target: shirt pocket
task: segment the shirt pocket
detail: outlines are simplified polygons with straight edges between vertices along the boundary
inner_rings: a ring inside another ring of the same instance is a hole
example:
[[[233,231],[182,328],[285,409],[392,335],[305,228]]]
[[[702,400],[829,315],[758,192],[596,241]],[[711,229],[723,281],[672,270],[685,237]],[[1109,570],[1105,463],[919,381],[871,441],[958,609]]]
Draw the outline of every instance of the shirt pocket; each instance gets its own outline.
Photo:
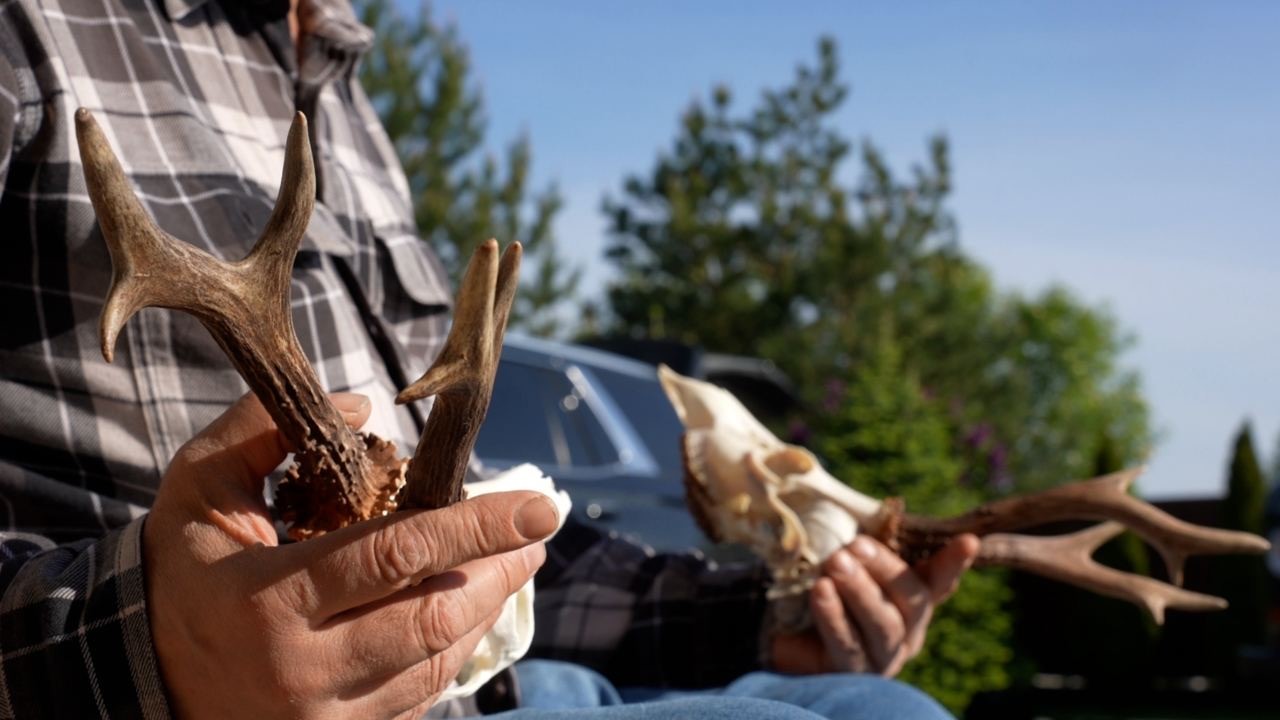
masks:
[[[378,311],[389,332],[403,351],[407,376],[411,380],[420,376],[435,359],[443,345],[448,329],[452,303],[452,295],[449,277],[438,256],[425,242],[413,234],[384,230],[375,233],[376,250],[382,285],[382,295]]]
[[[363,227],[368,230],[356,239],[354,256],[342,260],[354,278],[368,314],[371,335],[383,334],[390,340],[407,380],[411,381],[421,375],[438,354],[447,332],[452,302],[450,282],[443,265],[432,249],[412,232],[386,227],[377,228],[370,224]]]

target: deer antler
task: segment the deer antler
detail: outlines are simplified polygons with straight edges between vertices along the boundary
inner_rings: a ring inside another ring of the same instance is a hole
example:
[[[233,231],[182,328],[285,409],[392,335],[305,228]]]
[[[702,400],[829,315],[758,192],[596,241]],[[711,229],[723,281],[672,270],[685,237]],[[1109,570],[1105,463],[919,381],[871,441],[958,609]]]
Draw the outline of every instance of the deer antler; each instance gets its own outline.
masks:
[[[1022,496],[998,500],[954,518],[940,519],[903,513],[899,521],[890,520],[884,527],[898,526],[895,534],[884,539],[908,559],[926,558],[950,538],[962,533],[976,533],[982,540],[977,563],[985,565],[999,565],[1029,571],[1144,606],[1157,623],[1162,623],[1165,608],[1198,611],[1226,608],[1226,600],[1181,589],[1185,559],[1192,555],[1263,554],[1271,547],[1265,539],[1249,533],[1200,526],[1184,522],[1128,494],[1129,486],[1142,470],[1135,468]],[[1127,529],[1135,532],[1161,553],[1171,583],[1165,583],[1140,575],[1118,571],[1094,562],[1090,557],[1099,546]],[[1005,533],[1064,520],[1107,520],[1081,531],[1063,536],[1034,536]]]
[[[1140,575],[1122,572],[1095,562],[1091,556],[1101,545],[1125,531],[1126,527],[1119,522],[1107,521],[1071,534],[1055,536],[1040,536],[993,534],[982,537],[978,564],[1004,566],[1037,574],[1105,595],[1128,601],[1144,608],[1157,624],[1163,624],[1165,608],[1193,611],[1221,610],[1228,606],[1226,601],[1216,597],[1189,591]]]
[[[399,506],[432,509],[446,506],[463,499],[463,482],[469,457],[490,402],[505,330],[517,286],[517,275],[523,251],[519,242],[512,243],[498,260],[498,243],[491,239],[477,248],[469,264],[458,294],[454,321],[442,350],[435,363],[421,378],[398,394],[396,403],[404,403],[435,395],[436,400],[408,471],[408,479]]]
[[[425,376],[398,395],[398,403],[439,395],[408,471],[405,491],[406,461],[398,458],[394,444],[368,434],[356,436],[332,405],[295,339],[289,302],[292,265],[315,203],[315,177],[305,116],[297,114],[289,132],[281,187],[271,219],[246,259],[226,263],[160,230],[139,202],[99,126],[86,109],[76,113],[77,134],[90,195],[112,258],[114,275],[101,318],[102,351],[110,362],[119,332],[134,313],[149,305],[191,312],[206,327],[259,398],[296,451],[295,462],[277,491],[277,510],[295,539],[302,539],[403,507],[439,508],[460,500],[467,462],[490,401],[502,341],[516,290],[522,247],[514,242],[498,261],[496,240],[488,240],[475,252],[459,292],[454,323],[441,354]]]
[[[988,534],[1032,527],[1062,520],[1113,520],[1135,532],[1160,552],[1172,584],[1182,585],[1185,558],[1195,555],[1265,552],[1269,547],[1266,541],[1252,534],[1199,526],[1182,521],[1129,494],[1128,490],[1142,468],[1135,468],[1088,480],[1071,483],[1037,493],[994,501],[963,515],[942,520],[912,515],[903,516],[898,537],[905,553],[929,552],[939,546],[937,541],[962,533]],[[1005,540],[1020,536],[1003,536]]]
[[[76,130],[89,193],[112,258],[114,276],[99,324],[103,355],[111,362],[118,334],[131,316],[144,307],[155,306],[181,310],[194,315],[210,332],[295,449],[295,462],[276,499],[283,520],[292,523],[291,536],[306,537],[389,511],[403,479],[403,462],[397,458],[393,444],[370,435],[356,436],[330,402],[295,338],[289,300],[292,265],[315,202],[314,173],[305,117],[297,113],[288,136],[284,170],[275,209],[255,246],[242,261],[226,263],[161,231],[140,204],[98,124],[85,108],[76,112]]]
[[[1179,520],[1127,493],[1139,470],[1129,470],[1028,495],[994,501],[955,518],[940,519],[905,513],[900,498],[876,499],[855,491],[827,473],[808,450],[780,442],[725,390],[663,369],[658,374],[686,430],[683,442],[688,500],[695,516],[713,538],[746,543],[773,569],[777,597],[801,593],[816,577],[821,560],[852,540],[858,530],[876,536],[912,563],[930,556],[958,534],[973,533],[982,537],[978,562],[1030,571],[1141,605],[1160,623],[1166,609],[1209,610],[1225,607],[1224,600],[1180,589],[1185,558],[1192,555],[1266,552],[1271,545],[1253,534],[1197,526]],[[1098,565],[1090,556],[1101,544],[1127,528],[1133,530],[1161,552],[1172,584]],[[1010,534],[1006,532],[1064,520],[1110,520],[1071,535],[1043,537]],[[803,609],[786,611],[797,615],[780,619],[781,625],[795,627],[804,623]]]

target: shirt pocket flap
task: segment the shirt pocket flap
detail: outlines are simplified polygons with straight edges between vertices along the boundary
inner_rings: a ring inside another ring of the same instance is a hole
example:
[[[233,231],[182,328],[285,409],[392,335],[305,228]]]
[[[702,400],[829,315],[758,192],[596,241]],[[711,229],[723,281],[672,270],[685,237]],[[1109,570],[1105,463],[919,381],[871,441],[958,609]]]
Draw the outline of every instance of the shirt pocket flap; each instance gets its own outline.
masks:
[[[452,302],[452,293],[447,272],[437,256],[415,235],[401,231],[384,231],[376,231],[377,240],[386,251],[403,292],[416,302],[424,305],[449,307]]]
[[[323,205],[317,205],[309,221],[299,251],[310,251],[345,257],[353,255],[355,248],[331,211]],[[274,200],[269,201],[262,198],[249,196],[241,196],[234,198],[246,230],[253,235],[248,239],[251,247],[266,226],[273,211]]]

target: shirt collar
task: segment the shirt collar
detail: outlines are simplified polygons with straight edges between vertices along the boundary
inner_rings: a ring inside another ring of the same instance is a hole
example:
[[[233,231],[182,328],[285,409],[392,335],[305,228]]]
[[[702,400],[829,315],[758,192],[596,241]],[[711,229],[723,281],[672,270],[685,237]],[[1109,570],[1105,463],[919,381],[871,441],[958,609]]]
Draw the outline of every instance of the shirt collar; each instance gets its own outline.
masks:
[[[322,40],[328,53],[340,52],[358,60],[373,44],[373,31],[358,20],[349,0],[300,0],[298,14],[300,35],[307,40]]]
[[[372,44],[373,32],[356,18],[349,0],[300,0],[299,7],[300,32],[304,36],[318,36],[357,56],[362,55]],[[180,21],[207,4],[211,0],[161,0],[165,11],[171,21]],[[250,0],[260,3],[270,0]]]

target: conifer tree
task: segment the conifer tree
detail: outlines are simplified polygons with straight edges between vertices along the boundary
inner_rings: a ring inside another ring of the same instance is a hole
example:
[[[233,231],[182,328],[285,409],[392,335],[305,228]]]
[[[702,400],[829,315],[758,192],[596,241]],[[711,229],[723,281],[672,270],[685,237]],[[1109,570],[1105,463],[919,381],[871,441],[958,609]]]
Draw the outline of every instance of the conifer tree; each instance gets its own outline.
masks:
[[[789,375],[811,403],[817,404],[827,378],[843,378],[878,352],[877,330],[885,326],[901,349],[903,362],[945,409],[956,438],[973,437],[965,451],[965,479],[992,490],[1035,489],[1087,476],[1104,431],[1127,463],[1136,461],[1150,449],[1146,410],[1134,375],[1117,366],[1128,339],[1106,312],[1083,305],[1062,288],[1031,297],[998,293],[986,271],[962,251],[947,204],[952,182],[946,140],[936,136],[927,143],[925,157],[905,179],[898,176],[872,142],[853,143],[834,116],[848,96],[834,41],[823,40],[815,63],[800,66],[790,84],[766,91],[754,106],[738,110],[728,89],[721,86],[682,115],[675,139],[647,172],[626,178],[620,194],[605,201],[610,227],[608,255],[619,273],[608,289],[607,333],[681,340],[722,352],[764,356]],[[858,165],[859,179],[849,181],[852,164]]]
[[[483,98],[472,81],[470,57],[455,28],[435,23],[425,5],[416,13],[405,13],[388,0],[364,0],[357,3],[363,22],[375,30],[375,44],[360,68],[360,79],[398,152],[408,180],[419,233],[436,248],[456,284],[475,246],[493,236],[503,244],[517,240],[524,244],[527,257],[510,325],[538,335],[555,335],[565,330],[560,305],[574,296],[581,270],[569,267],[559,253],[551,224],[563,201],[554,186],[536,192],[530,188],[532,153],[529,139],[523,136],[510,144],[501,160],[485,152],[485,118]]]
[[[1215,561],[1214,573],[1219,589],[1218,594],[1229,602],[1229,608],[1220,615],[1220,645],[1228,655],[1224,660],[1224,670],[1230,673],[1235,665],[1236,654],[1241,646],[1264,644],[1266,639],[1266,617],[1270,584],[1264,558],[1260,556],[1228,556]],[[1266,494],[1266,487],[1253,445],[1251,425],[1245,421],[1235,437],[1228,475],[1226,493],[1222,506],[1222,525],[1227,528],[1262,534]]]
[[[1039,672],[1086,675],[1092,686],[1105,684],[1135,688],[1145,686],[1150,676],[1158,629],[1142,609],[1135,605],[1034,575],[1020,574],[1014,576],[1015,604],[1015,636],[1019,650],[1031,661]],[[1150,562],[1147,547],[1135,533],[1127,532],[1098,549],[1093,556],[1098,563],[1126,572],[1142,575],[1150,575]],[[1102,437],[1094,462],[1093,475],[1099,476],[1125,469],[1125,464],[1108,438]],[[1100,654],[1097,648],[1107,648]]]
[[[981,494],[956,482],[960,470],[946,421],[934,402],[926,398],[918,382],[904,369],[900,352],[890,339],[884,338],[872,361],[859,370],[847,387],[833,383],[825,400],[834,408],[820,428],[819,450],[828,463],[828,470],[860,491],[882,497],[899,496],[915,511],[943,516],[972,508]],[[973,571],[966,574],[957,593],[935,613],[923,652],[905,667],[900,678],[930,694],[955,712],[961,713],[975,693],[1005,687],[1010,680],[1011,620],[1005,606],[1010,596],[1003,571]]]

